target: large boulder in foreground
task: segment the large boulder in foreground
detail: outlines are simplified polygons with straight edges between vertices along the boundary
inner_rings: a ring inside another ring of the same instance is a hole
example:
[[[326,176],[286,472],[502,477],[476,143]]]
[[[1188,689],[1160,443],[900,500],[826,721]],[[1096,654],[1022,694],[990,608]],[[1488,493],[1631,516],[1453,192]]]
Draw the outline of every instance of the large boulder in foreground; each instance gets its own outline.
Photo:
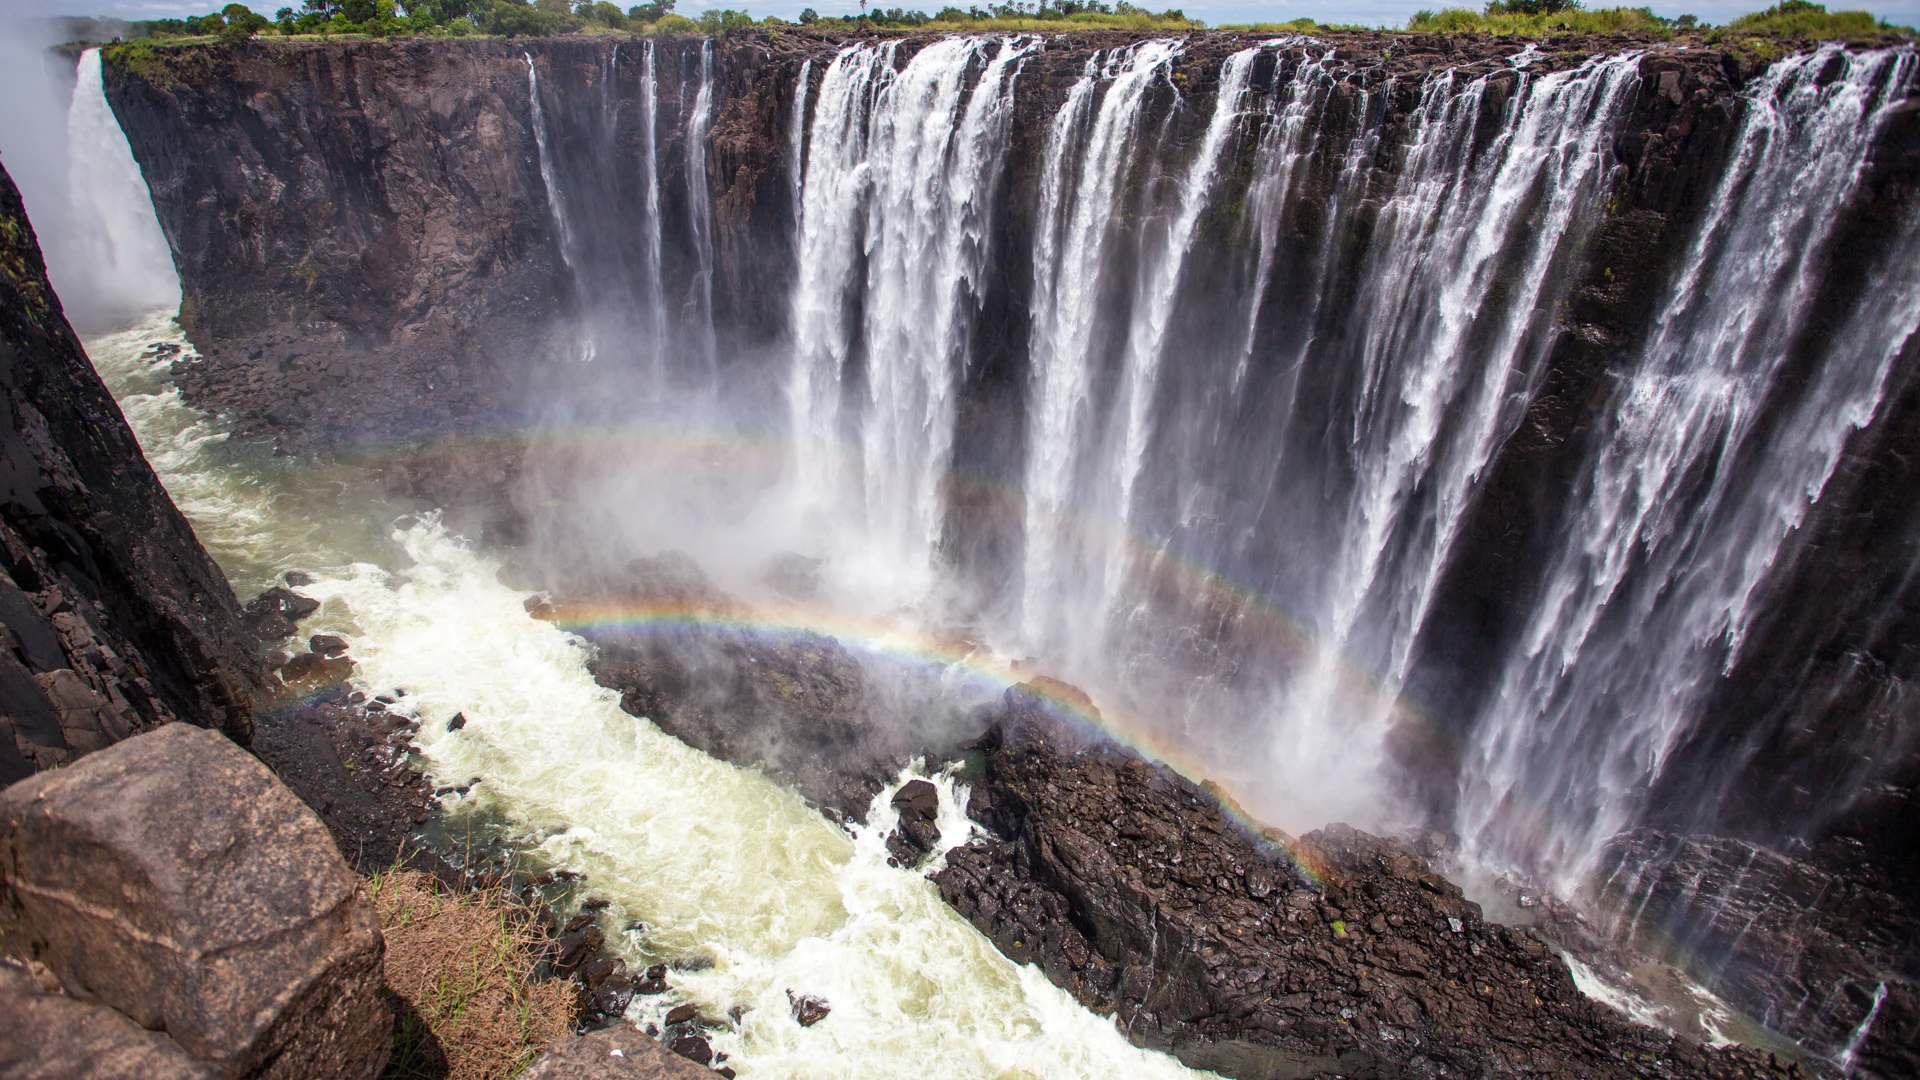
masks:
[[[0,792],[0,949],[45,964],[72,997],[113,1007],[146,1029],[165,1032],[188,1054],[227,1077],[372,1078],[385,1066],[392,1020],[381,1000],[383,946],[372,907],[317,817],[260,763],[220,734],[176,723],[87,756],[71,767],[37,775]]]
[[[192,1059],[165,1035],[145,1030],[114,1009],[79,1001],[37,984],[27,972],[0,961],[0,1077],[13,1080],[215,1080],[216,1072]]]
[[[617,1025],[585,1036],[566,1039],[555,1044],[521,1075],[521,1080],[714,1080],[715,1072],[674,1054],[660,1043],[627,1024]]]

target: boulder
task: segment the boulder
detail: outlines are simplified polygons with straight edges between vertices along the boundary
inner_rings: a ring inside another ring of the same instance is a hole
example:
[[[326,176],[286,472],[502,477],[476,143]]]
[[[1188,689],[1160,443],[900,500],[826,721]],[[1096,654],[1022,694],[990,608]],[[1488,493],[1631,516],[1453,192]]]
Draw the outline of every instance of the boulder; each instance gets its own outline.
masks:
[[[350,643],[345,639],[337,635],[323,634],[315,634],[310,637],[309,646],[312,653],[327,657],[334,657],[343,655],[350,649]]]
[[[166,1031],[181,1048],[225,1077],[372,1078],[387,1058],[391,1019],[380,997],[383,947],[372,907],[317,816],[254,758],[214,732],[175,723],[87,756],[71,767],[37,775],[0,792],[0,947],[48,966],[70,996],[116,1008],[144,1028]]]
[[[284,587],[276,586],[263,592],[244,606],[243,619],[247,627],[263,640],[276,641],[292,636],[296,624],[319,609],[321,602],[297,594]]]
[[[670,1053],[661,1044],[625,1023],[584,1036],[567,1039],[555,1044],[521,1075],[521,1080],[711,1080],[712,1072]]]
[[[0,962],[0,1077],[12,1080],[213,1080],[218,1075],[205,1065],[193,1060],[164,1034],[147,1031],[111,1008],[79,1001],[37,985],[35,979],[23,969]]]
[[[355,666],[354,661],[344,656],[327,656],[317,652],[295,654],[279,670],[280,677],[287,686],[299,690],[311,690],[341,683],[350,676]]]
[[[891,799],[891,805],[898,814],[898,824],[885,841],[890,860],[900,866],[915,867],[938,846],[940,835],[936,822],[938,811],[938,792],[935,785],[924,779],[914,779],[901,786]]]

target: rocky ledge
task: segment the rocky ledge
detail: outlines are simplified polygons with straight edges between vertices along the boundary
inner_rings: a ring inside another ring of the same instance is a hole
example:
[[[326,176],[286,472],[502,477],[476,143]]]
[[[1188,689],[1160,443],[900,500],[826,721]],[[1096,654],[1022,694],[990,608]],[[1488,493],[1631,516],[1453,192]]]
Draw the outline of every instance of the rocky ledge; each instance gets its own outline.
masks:
[[[1353,1077],[1446,1076],[1719,1077],[1806,1076],[1805,1067],[1736,1047],[1714,1050],[1634,1025],[1579,992],[1564,961],[1534,932],[1486,922],[1479,909],[1408,845],[1335,824],[1298,840],[1246,827],[1210,792],[1061,716],[1028,684],[1009,690],[983,741],[985,771],[973,790],[969,811],[993,833],[954,850],[934,877],[943,896],[1012,959],[1037,964],[1091,1009],[1110,1014],[1135,1043],[1171,1052],[1185,1063],[1243,1080],[1335,1074]]]

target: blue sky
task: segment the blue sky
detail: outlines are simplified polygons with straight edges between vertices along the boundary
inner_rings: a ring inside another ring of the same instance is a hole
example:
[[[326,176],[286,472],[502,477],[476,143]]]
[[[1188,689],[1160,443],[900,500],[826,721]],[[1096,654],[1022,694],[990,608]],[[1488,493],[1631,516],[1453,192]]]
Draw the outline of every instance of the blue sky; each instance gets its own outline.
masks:
[[[1398,26],[1421,7],[1478,6],[1473,0],[1144,0],[1144,6],[1180,6],[1188,15],[1214,24],[1287,20],[1305,15],[1322,21]],[[219,8],[227,0],[0,0],[0,9],[10,14],[94,14],[141,18],[199,14]],[[682,11],[695,12],[710,7],[744,7],[756,16],[775,15],[791,18],[808,5],[825,14],[858,12],[858,0],[680,0]],[[1666,17],[1690,13],[1716,23],[1767,5],[1773,0],[1652,0],[1647,6]],[[1905,26],[1920,25],[1920,0],[1827,0],[1830,9],[1862,9]],[[935,10],[949,0],[873,0],[878,4]],[[265,14],[292,0],[253,0],[252,6]],[[1637,0],[1588,0],[1589,6],[1609,6],[1616,1],[1635,6]]]

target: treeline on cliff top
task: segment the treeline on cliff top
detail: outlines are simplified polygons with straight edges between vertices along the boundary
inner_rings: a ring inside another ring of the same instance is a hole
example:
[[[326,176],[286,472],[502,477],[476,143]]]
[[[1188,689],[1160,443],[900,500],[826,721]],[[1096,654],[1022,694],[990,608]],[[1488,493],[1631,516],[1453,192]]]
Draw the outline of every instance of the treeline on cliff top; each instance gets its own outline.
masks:
[[[374,36],[548,36],[583,33],[703,33],[719,36],[752,29],[775,30],[796,25],[773,15],[757,20],[741,9],[708,9],[693,19],[673,13],[677,0],[655,0],[623,9],[608,0],[305,0],[302,8],[281,7],[270,19],[237,2],[205,16],[131,23],[126,35],[135,39],[241,41],[262,34],[293,36],[369,35]],[[1809,0],[1788,0],[1713,28],[1690,14],[1668,19],[1644,7],[1586,10],[1579,0],[1492,0],[1481,12],[1463,8],[1418,11],[1408,22],[1406,30],[1435,33],[1478,32],[1509,36],[1539,36],[1556,33],[1631,33],[1663,37],[1698,33],[1715,42],[1750,36],[1848,40],[1913,34],[1913,29],[1889,24],[1863,11],[1831,11]],[[1154,31],[1201,30],[1206,25],[1173,8],[1156,13],[1123,0],[1014,0],[963,9],[949,5],[932,14],[900,8],[866,10],[866,0],[859,15],[822,16],[809,7],[800,14],[799,25],[856,30],[958,29],[1044,31],[1099,29]],[[1267,32],[1353,29],[1301,18],[1286,22],[1227,25],[1218,29]]]

